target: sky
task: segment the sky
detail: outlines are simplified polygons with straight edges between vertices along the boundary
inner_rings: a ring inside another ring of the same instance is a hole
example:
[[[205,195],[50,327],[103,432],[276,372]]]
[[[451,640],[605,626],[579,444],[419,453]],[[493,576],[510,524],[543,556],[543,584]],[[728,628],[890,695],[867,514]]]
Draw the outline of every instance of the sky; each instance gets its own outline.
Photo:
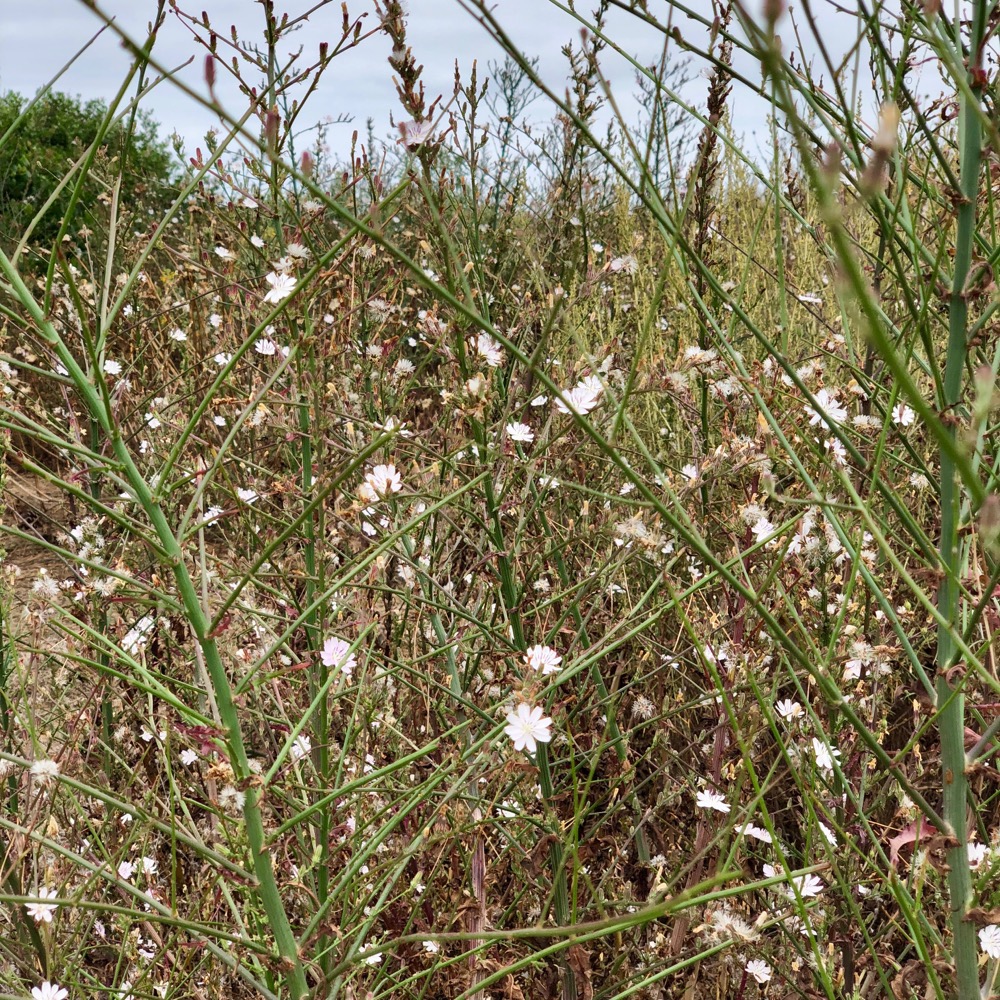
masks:
[[[25,3],[4,3],[0,19],[0,91],[12,90],[29,95],[52,80],[71,62],[54,86],[85,98],[111,98],[120,86],[130,62],[118,39],[108,30],[101,32],[101,19],[80,0],[31,0]],[[387,60],[390,46],[383,32],[377,32],[354,49],[336,57],[309,101],[302,121],[330,120],[327,140],[335,153],[346,154],[354,128],[364,136],[370,118],[377,138],[395,139],[390,120],[406,118],[399,105]],[[408,0],[410,45],[424,68],[423,78],[429,98],[452,93],[456,57],[464,79],[477,59],[481,80],[489,62],[503,55],[480,24],[455,0]],[[541,76],[561,94],[566,81],[566,60],[560,50],[568,41],[578,42],[580,26],[569,13],[544,0],[496,0],[494,8],[498,21],[527,55],[538,57]],[[180,133],[189,155],[204,144],[204,133],[218,122],[210,112],[165,79],[146,97],[144,105],[161,125],[161,135]],[[161,65],[178,70],[178,78],[204,95],[204,48],[197,43],[193,28],[169,9],[154,52]],[[198,17],[206,10],[215,31],[224,36],[235,23],[241,40],[261,39],[263,18],[261,3],[242,0],[179,0],[179,6]],[[647,64],[658,60],[663,36],[623,11],[612,11],[608,32],[623,49]],[[294,47],[303,46],[303,64],[315,60],[321,40],[334,45],[340,36],[341,4],[334,1],[312,14],[290,41]],[[764,149],[768,144],[767,105],[734,89],[733,126],[749,146]],[[155,0],[99,0],[98,6],[136,40],[141,38],[156,7]],[[633,120],[638,112],[634,69],[620,56],[606,52],[603,65],[627,119]],[[828,7],[822,17],[826,40],[834,49],[847,47],[853,34],[852,23]],[[225,108],[238,115],[246,110],[246,100],[220,71],[217,93]],[[276,11],[296,17],[317,6],[317,0],[275,0]],[[378,27],[371,0],[349,0],[351,15],[365,14],[364,31]],[[694,78],[685,93],[703,107],[707,82],[693,66]],[[675,23],[690,38],[704,31],[680,16]],[[551,117],[551,110],[540,100],[531,111],[538,121]],[[760,74],[744,56],[736,64],[754,79]],[[651,0],[651,10],[666,11],[665,0]],[[688,0],[694,4],[710,9],[709,0]],[[72,61],[92,37],[92,43]]]

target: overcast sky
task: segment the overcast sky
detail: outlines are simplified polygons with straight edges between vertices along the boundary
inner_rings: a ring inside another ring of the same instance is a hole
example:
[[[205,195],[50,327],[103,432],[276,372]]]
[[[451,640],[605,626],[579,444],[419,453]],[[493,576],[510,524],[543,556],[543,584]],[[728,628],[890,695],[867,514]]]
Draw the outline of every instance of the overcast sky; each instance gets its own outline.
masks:
[[[54,78],[101,25],[100,19],[79,0],[2,0],[0,19],[0,90],[13,90],[30,95]],[[386,60],[390,47],[382,32],[335,59],[319,91],[311,97],[304,117],[310,122],[350,115],[353,123],[331,125],[328,142],[338,154],[346,151],[354,127],[364,134],[369,117],[379,138],[391,137],[390,115],[403,119]],[[465,78],[475,58],[483,75],[488,62],[502,55],[481,27],[455,0],[409,0],[409,41],[419,62],[423,63],[427,96],[451,95],[456,57]],[[526,54],[539,57],[542,77],[562,92],[567,63],[560,50],[568,41],[579,41],[579,26],[572,17],[544,0],[495,0],[496,17]],[[115,37],[105,30],[60,78],[57,88],[88,98],[114,95],[130,62]],[[144,103],[163,127],[161,133],[179,132],[191,153],[214,122],[211,114],[165,80]],[[193,57],[193,63],[178,73],[188,84],[204,94],[204,51],[179,17],[169,11],[153,54],[162,64],[174,68]],[[182,0],[179,5],[198,15],[205,9],[216,31],[227,36],[231,23],[237,26],[241,40],[262,39],[262,6],[249,0]],[[609,23],[609,32],[622,48],[646,64],[658,59],[663,36],[626,13],[616,11]],[[336,42],[340,34],[340,3],[336,1],[313,14],[291,41],[304,47],[303,63],[315,59],[320,41]],[[734,126],[752,148],[767,147],[767,107],[735,91]],[[156,6],[155,0],[101,0],[100,8],[114,17],[131,38],[140,39]],[[604,68],[629,118],[636,114],[634,71],[624,60],[608,52]],[[829,9],[823,16],[828,42],[835,48],[846,46],[854,25]],[[219,99],[237,115],[246,109],[246,100],[220,76]],[[317,5],[317,0],[276,0],[276,9],[295,17]],[[349,0],[351,15],[367,13],[366,28],[377,26],[371,0]],[[687,92],[698,105],[704,106],[705,80],[696,78]],[[677,25],[690,37],[700,29],[680,18]],[[760,74],[744,58],[738,65],[756,79]],[[540,101],[532,112],[538,119],[551,117]],[[650,9],[664,11],[667,4],[653,0]],[[587,9],[586,0],[577,0],[581,10]]]

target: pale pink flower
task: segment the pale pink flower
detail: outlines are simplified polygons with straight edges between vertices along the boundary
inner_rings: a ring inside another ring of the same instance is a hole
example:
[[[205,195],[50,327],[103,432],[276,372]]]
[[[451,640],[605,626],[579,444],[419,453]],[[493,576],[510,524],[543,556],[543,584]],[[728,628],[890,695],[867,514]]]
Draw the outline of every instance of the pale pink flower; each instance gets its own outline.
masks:
[[[331,668],[339,668],[349,678],[352,674],[353,670],[357,664],[355,655],[350,652],[350,644],[337,637],[330,637],[325,642],[321,654],[321,660],[324,665]]]
[[[431,139],[433,134],[433,124],[429,121],[416,122],[411,120],[398,123],[398,128],[401,135],[401,141],[409,151],[414,151]]]

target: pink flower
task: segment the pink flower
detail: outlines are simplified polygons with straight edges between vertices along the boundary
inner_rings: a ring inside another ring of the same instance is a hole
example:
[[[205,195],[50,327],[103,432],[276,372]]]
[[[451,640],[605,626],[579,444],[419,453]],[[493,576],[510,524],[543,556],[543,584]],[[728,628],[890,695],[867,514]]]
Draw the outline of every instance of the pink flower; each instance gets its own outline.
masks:
[[[350,651],[350,644],[338,637],[330,637],[325,642],[321,654],[321,660],[324,665],[331,668],[339,668],[347,677],[351,677],[354,668],[357,664],[355,656]]]

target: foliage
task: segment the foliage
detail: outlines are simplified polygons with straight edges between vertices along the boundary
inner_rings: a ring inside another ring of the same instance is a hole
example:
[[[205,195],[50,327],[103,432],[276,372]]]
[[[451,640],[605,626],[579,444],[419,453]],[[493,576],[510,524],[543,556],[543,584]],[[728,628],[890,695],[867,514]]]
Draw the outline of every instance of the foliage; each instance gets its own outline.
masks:
[[[88,174],[75,226],[101,227],[102,216],[96,212],[96,202],[106,202],[116,177],[123,179],[119,197],[123,205],[159,207],[172,176],[172,160],[168,146],[158,138],[158,127],[147,112],[141,111],[130,129],[128,119],[116,121],[107,129],[108,107],[102,100],[84,101],[67,94],[49,90],[33,102],[10,90],[0,97],[0,245],[8,252],[16,246],[39,211],[45,213],[33,229],[32,242],[48,250],[60,230],[74,188],[70,183],[57,190],[74,165],[100,137],[100,159]]]

